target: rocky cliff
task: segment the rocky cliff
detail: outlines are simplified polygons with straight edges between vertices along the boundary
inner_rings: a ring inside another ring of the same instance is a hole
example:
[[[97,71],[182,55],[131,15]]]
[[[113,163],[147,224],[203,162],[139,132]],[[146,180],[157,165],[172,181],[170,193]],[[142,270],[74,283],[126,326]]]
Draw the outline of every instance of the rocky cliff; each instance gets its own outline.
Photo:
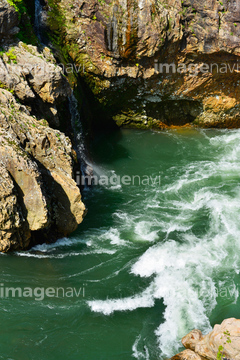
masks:
[[[9,5],[7,1],[0,0],[0,39],[1,43],[0,62],[0,207],[0,251],[24,249],[35,243],[55,240],[59,237],[69,235],[82,221],[85,209],[78,186],[73,179],[74,175],[73,171],[76,154],[73,149],[70,139],[63,133],[56,128],[64,128],[59,110],[65,104],[65,113],[68,117],[65,122],[71,123],[70,114],[68,107],[68,98],[72,91],[68,82],[62,72],[61,68],[57,66],[53,56],[48,48],[34,46],[19,40],[18,36],[21,32],[21,28],[19,9]]]
[[[215,359],[224,360],[222,359],[231,360],[240,360],[240,319],[231,318],[223,321],[221,325],[215,325],[213,331],[205,336],[202,335],[201,331],[197,330],[192,331],[182,339],[182,344],[188,349],[171,358],[171,360],[217,360]]]
[[[240,121],[239,83],[240,29],[239,17],[240,11],[239,4],[234,0],[205,0],[201,2],[193,0],[113,0],[73,0],[69,6],[69,0],[40,0],[45,6],[49,41],[59,61],[65,63],[65,76],[48,47],[38,43],[25,7],[34,9],[30,0],[22,1],[0,0],[0,78],[1,98],[0,107],[2,194],[1,202],[2,214],[1,227],[2,251],[27,247],[30,243],[69,234],[81,222],[84,211],[80,192],[73,179],[73,171],[75,155],[70,141],[59,129],[70,134],[70,116],[68,99],[72,91],[67,80],[75,81],[79,90],[84,86],[90,104],[88,114],[95,113],[94,122],[101,126],[101,120],[108,119],[120,126],[163,129],[169,126],[192,124],[207,127],[239,127]],[[69,61],[75,70],[68,72]],[[83,109],[87,108],[83,93]],[[31,198],[29,188],[35,194]],[[10,207],[5,209],[6,201]]]
[[[48,0],[48,23],[52,33],[61,39],[64,54],[68,54],[79,67],[81,75],[91,90],[105,115],[114,120],[119,126],[148,127],[164,128],[170,125],[182,125],[189,123],[207,127],[240,127],[239,94],[240,68],[238,64],[240,52],[240,4],[234,0],[161,0],[74,0],[69,7],[69,0]]]

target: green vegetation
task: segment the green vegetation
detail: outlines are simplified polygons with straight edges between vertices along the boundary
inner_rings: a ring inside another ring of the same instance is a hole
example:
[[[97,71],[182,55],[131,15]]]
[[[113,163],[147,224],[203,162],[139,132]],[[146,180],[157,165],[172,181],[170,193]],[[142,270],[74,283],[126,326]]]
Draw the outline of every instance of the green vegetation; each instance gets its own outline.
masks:
[[[14,47],[10,48],[8,52],[5,53],[9,60],[8,59],[8,63],[11,63],[11,61],[16,64],[17,62],[17,57],[14,52],[14,48],[12,48]]]
[[[28,12],[27,11],[25,4],[23,0],[7,0],[8,3],[15,8],[15,10],[21,14],[24,13]]]
[[[19,34],[17,34],[18,39],[22,41],[27,44],[38,45],[39,43],[38,39],[33,30],[33,28],[29,17],[27,14],[23,14],[25,15],[23,16],[19,26],[20,27],[20,31]]]
[[[223,351],[222,353],[223,349],[223,347],[221,344],[218,349],[217,358],[217,360],[222,360],[223,358]]]
[[[7,90],[8,91],[13,94],[14,94],[14,90],[13,89],[9,89],[6,85],[1,82],[0,83],[0,88],[3,89]]]
[[[8,49],[8,51],[4,51],[2,48],[0,52],[0,57],[3,57],[4,53],[8,58],[8,63],[11,63],[11,61],[16,64],[17,62],[17,57],[14,52],[15,51],[14,47],[10,47],[12,48]]]
[[[24,0],[7,0],[9,4],[15,8],[19,15],[20,25],[19,23],[20,30],[19,34],[17,36],[20,40],[26,43],[36,45],[38,44],[38,40],[33,30],[31,22],[31,17],[27,11],[27,7]]]
[[[217,360],[223,360],[224,356],[224,352],[223,354],[224,349],[223,345],[220,345],[218,349],[217,358]],[[227,338],[225,342],[223,343],[226,344],[226,343],[230,344],[231,342],[230,336],[231,336],[229,331],[227,330],[222,333],[227,337]],[[222,340],[222,337],[221,338]]]
[[[224,335],[228,336],[227,337],[226,343],[231,343],[230,334],[230,333],[227,329],[225,332],[224,330]]]

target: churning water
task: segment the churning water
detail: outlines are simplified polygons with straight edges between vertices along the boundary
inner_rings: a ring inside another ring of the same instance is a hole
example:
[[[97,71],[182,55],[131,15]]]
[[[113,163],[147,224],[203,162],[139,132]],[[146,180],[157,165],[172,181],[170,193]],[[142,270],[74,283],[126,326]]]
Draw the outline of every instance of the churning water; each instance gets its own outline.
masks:
[[[140,180],[126,186],[122,183],[93,186],[92,190],[86,190],[84,195],[89,211],[84,222],[70,238],[59,240],[56,244],[38,246],[25,253],[1,256],[1,268],[2,282],[5,286],[36,287],[84,287],[86,293],[81,297],[46,297],[40,301],[32,298],[1,298],[1,350],[0,359],[68,359],[95,360],[166,359],[181,350],[181,337],[195,327],[205,332],[211,331],[211,326],[227,317],[240,317],[238,293],[240,258],[240,131],[197,130],[186,129],[161,132],[123,130],[95,141],[92,152],[95,172],[100,175],[139,176]]]

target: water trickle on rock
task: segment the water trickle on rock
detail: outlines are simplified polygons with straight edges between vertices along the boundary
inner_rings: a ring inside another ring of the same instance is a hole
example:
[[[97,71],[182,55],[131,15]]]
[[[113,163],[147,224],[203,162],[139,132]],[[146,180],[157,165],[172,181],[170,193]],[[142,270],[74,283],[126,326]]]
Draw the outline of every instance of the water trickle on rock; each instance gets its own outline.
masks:
[[[44,8],[42,4],[41,0],[35,0],[35,9],[34,28],[35,32],[41,44],[46,45],[49,43],[43,33],[44,32],[47,16],[47,12]]]
[[[75,148],[77,153],[78,160],[80,164],[80,168],[82,176],[92,176],[92,166],[90,163],[89,159],[87,157],[85,142],[81,120],[81,119],[78,108],[78,103],[76,97],[75,98],[73,91],[69,98],[69,109],[71,116],[71,124],[72,128],[74,131]]]
[[[87,159],[85,143],[81,121],[80,115],[78,109],[78,103],[76,98],[73,93],[68,97],[69,103],[69,109],[71,116],[71,125],[74,132],[75,147],[80,165],[81,174],[84,176],[92,176],[92,167],[89,160]],[[49,45],[48,42],[44,36],[43,33],[46,21],[47,14],[42,4],[41,0],[35,0],[35,21],[34,26],[36,34],[40,42],[44,45]]]

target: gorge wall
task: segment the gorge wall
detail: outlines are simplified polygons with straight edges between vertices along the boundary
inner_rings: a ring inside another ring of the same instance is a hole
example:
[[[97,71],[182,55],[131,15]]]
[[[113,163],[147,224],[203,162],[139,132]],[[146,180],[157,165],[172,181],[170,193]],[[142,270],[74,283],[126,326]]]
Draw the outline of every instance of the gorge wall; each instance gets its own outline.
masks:
[[[72,92],[71,88],[61,69],[57,64],[49,48],[41,46],[33,33],[30,22],[24,7],[12,6],[5,0],[0,0],[0,7],[0,162],[0,251],[5,252],[11,250],[25,249],[36,243],[53,241],[62,236],[66,236],[76,229],[83,219],[85,207],[81,200],[80,191],[74,179],[74,162],[77,167],[77,157],[70,140],[65,134],[57,129],[67,129],[67,124],[71,124],[71,115],[68,109],[68,98]],[[27,44],[32,37],[37,46]]]
[[[99,128],[113,124],[128,127],[163,129],[173,125],[185,125],[192,124],[196,126],[230,128],[239,127],[240,119],[239,83],[240,79],[238,64],[240,53],[240,6],[236,0],[205,0],[201,2],[193,0],[113,0],[73,0],[70,5],[69,0],[40,0],[46,15],[45,39],[51,48],[41,45],[33,32],[33,23],[28,14],[34,15],[34,6],[31,0],[19,1],[0,0],[0,113],[1,149],[0,159],[1,171],[1,186],[0,251],[25,248],[31,244],[67,235],[74,230],[82,220],[85,210],[79,189],[74,181],[74,168],[79,167],[77,156],[67,135],[74,137],[70,119],[69,102],[73,86],[77,87],[78,99],[87,122]],[[67,71],[70,63],[75,69]],[[58,66],[61,61],[65,68]]]
[[[240,127],[239,100],[240,68],[238,64],[240,52],[240,6],[237,0],[164,0],[160,1],[156,0],[75,0],[69,5],[69,0],[47,0],[48,23],[53,41],[56,37],[61,45],[63,54],[68,54],[80,70],[81,75],[92,92],[102,112],[110,119],[114,119],[118,126],[149,128],[153,127],[162,129],[170,125],[184,125],[188,123],[206,127]]]

